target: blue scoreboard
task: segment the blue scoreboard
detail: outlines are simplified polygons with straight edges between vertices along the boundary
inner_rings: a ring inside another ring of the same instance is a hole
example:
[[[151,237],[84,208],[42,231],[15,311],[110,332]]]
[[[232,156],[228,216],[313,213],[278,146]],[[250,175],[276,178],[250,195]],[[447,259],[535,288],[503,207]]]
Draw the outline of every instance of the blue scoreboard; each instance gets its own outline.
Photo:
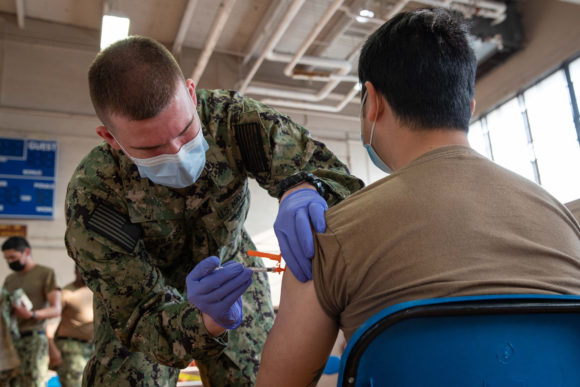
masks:
[[[55,175],[58,145],[56,141],[51,141],[27,139],[5,138],[0,138],[0,218],[53,219],[54,209]]]

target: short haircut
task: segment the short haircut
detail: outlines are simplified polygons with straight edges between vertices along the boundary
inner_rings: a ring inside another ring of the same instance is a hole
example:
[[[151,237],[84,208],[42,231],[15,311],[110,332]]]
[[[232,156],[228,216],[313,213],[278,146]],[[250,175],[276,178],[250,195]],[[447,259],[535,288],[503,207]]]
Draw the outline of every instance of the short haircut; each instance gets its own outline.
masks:
[[[474,93],[477,62],[474,54],[468,42],[466,25],[460,13],[443,9],[423,9],[415,11],[400,13],[385,23],[369,37],[361,50],[359,62],[359,80],[363,85],[368,80],[384,96],[399,120],[411,128],[438,128],[461,129],[467,131],[471,117],[471,101]]]
[[[26,248],[30,248],[30,245],[26,239],[20,236],[13,236],[9,238],[3,243],[2,247],[2,251],[9,250],[13,249],[20,252],[24,252]]]
[[[113,114],[123,116],[133,120],[141,120],[154,117],[162,111],[169,103],[175,92],[179,80],[185,80],[178,64],[172,55],[164,46],[150,38],[138,36],[132,36],[115,43],[106,48],[97,55],[90,68],[88,73],[90,96],[97,115],[102,122],[111,129],[109,117]]]

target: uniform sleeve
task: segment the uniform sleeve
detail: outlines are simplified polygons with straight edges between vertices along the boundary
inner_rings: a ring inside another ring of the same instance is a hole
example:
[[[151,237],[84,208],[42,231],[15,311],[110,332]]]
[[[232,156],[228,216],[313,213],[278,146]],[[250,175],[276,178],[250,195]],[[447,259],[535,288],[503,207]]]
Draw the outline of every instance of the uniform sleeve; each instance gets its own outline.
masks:
[[[203,360],[219,355],[226,346],[227,334],[215,339],[207,333],[202,321],[201,312],[186,301],[176,289],[165,284],[162,274],[154,265],[139,236],[138,226],[130,224],[125,203],[118,193],[122,191],[119,182],[114,179],[102,179],[103,173],[87,163],[77,169],[68,187],[66,205],[67,230],[65,236],[68,253],[78,264],[84,280],[104,307],[112,327],[122,344],[132,351],[143,352],[161,364],[182,368],[188,365],[193,358]],[[110,165],[110,160],[102,160],[94,164]]]
[[[313,139],[305,128],[294,122],[288,117],[271,108],[252,99],[239,96],[241,108],[239,113],[232,114],[230,126],[233,131],[238,150],[243,161],[243,166],[247,174],[256,179],[259,184],[268,191],[271,196],[277,197],[281,195],[279,183],[289,177],[302,171],[308,172],[320,179],[324,187],[326,200],[331,205],[340,201],[364,186],[361,180],[351,175],[346,165],[339,160],[322,142]]]

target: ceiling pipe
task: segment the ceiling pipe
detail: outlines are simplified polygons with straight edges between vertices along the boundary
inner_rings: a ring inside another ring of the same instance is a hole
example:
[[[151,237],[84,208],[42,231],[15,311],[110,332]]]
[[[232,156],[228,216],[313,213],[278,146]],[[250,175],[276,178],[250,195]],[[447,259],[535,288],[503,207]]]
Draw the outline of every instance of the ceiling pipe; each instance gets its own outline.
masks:
[[[261,95],[269,97],[282,98],[316,102],[315,95],[304,92],[295,91],[282,89],[278,89],[265,87],[249,86],[246,93]],[[325,98],[337,100],[342,100],[345,96],[341,94],[328,94]]]
[[[290,78],[296,65],[300,59],[306,52],[318,35],[334,15],[345,0],[335,0],[322,17],[319,21],[306,39],[296,53],[293,58],[284,69],[284,74]]]
[[[236,0],[223,0],[220,5],[218,13],[210,31],[206,44],[198,60],[196,67],[193,72],[191,77],[196,85],[197,85],[204,71],[215,48],[228,19],[232,11]]]
[[[17,19],[18,28],[23,29],[25,28],[25,13],[24,0],[15,0],[16,11]]]
[[[303,56],[298,60],[300,64],[317,66],[329,68],[340,68],[351,69],[351,63],[346,60],[340,60],[324,58],[309,56]],[[283,62],[287,63],[291,61],[294,56],[287,54],[277,53],[273,51],[267,54],[266,59],[277,62]]]
[[[341,10],[351,17],[359,16],[351,12],[346,7],[341,7],[342,1],[337,0],[333,4],[286,67],[284,72],[287,76],[297,79],[328,81],[325,87],[316,94],[296,92],[286,90],[262,88],[249,88],[248,90],[257,94],[287,98],[313,102],[317,102],[327,97],[334,88],[343,80],[358,82],[358,77],[347,75],[351,68],[350,62],[358,52],[359,47],[351,53],[346,61],[350,66],[340,67],[338,73],[319,74],[297,74],[294,69],[297,63],[316,65],[323,67],[332,67],[329,62],[325,63],[315,63],[317,59],[313,57],[303,57],[303,55],[328,21],[337,10]],[[358,89],[353,88],[338,105],[334,106],[313,104],[313,103],[273,99],[262,100],[265,104],[308,110],[314,110],[330,112],[337,112],[343,109],[354,97],[358,93]],[[482,6],[495,9],[499,12],[505,12],[505,6],[492,1],[462,0],[417,0],[417,2],[435,5],[441,7],[451,7],[453,1],[460,3],[468,4],[473,7]],[[388,20],[403,10],[411,0],[400,0],[389,12],[384,19]],[[478,15],[491,18],[497,18],[498,14],[487,12],[477,7]],[[287,60],[282,54],[276,54],[270,51],[266,56],[272,60]],[[382,23],[386,20],[377,19]]]
[[[280,0],[275,2],[270,2],[268,9],[260,21],[260,23],[249,40],[252,44],[249,50],[247,50],[241,65],[245,66],[254,56],[256,52],[266,37],[273,35],[271,33],[274,28],[273,25],[277,20],[281,18],[287,7],[288,0]]]
[[[194,11],[197,6],[198,0],[189,0],[187,4],[181,20],[180,25],[173,44],[172,52],[175,57],[179,57],[181,53],[183,44],[186,34],[190,27]]]
[[[278,27],[273,34],[263,51],[250,70],[239,88],[240,93],[244,93],[250,82],[263,62],[266,56],[274,47],[279,41],[286,30],[306,0],[294,0]]]
[[[322,111],[329,112],[340,112],[359,92],[358,88],[353,87],[350,92],[346,95],[339,104],[334,106],[330,105],[321,105],[309,103],[303,103],[295,101],[268,99],[261,101],[266,104],[299,109],[310,110]]]
[[[346,76],[351,69],[350,61],[346,61],[334,62],[332,67],[339,66],[339,71],[335,74],[330,73],[326,74],[315,73],[305,74],[299,74],[295,73],[294,68],[298,62],[302,62],[304,57],[303,56],[314,40],[341,6],[344,0],[335,0],[311,32],[297,52],[287,65],[284,71],[285,75],[294,79],[325,81],[328,83],[316,94],[309,93],[289,92],[282,90],[272,89],[270,94],[275,92],[278,96],[285,95],[289,98],[313,102],[318,102],[324,100],[338,85],[342,81],[346,79],[357,83],[359,78]],[[271,100],[278,106],[291,106],[296,107],[296,101]],[[304,62],[311,61],[304,64],[319,65],[324,66],[323,61],[318,61],[312,57],[304,59]],[[286,59],[280,54],[275,54],[270,50],[265,56],[268,58]],[[330,111],[336,111],[336,106],[329,106]],[[253,91],[259,91],[264,92],[264,89],[259,90],[253,89]],[[342,108],[348,101],[341,105]],[[305,105],[311,106],[309,103]]]
[[[358,89],[353,87],[351,90],[338,105],[320,105],[316,104],[275,99],[268,99],[261,101],[267,104],[310,110],[315,110],[331,112],[337,112],[343,109],[359,91]],[[288,76],[292,76],[295,66],[317,36],[324,26],[341,6],[344,1],[336,0],[327,11],[321,20],[307,38],[292,60],[285,68],[284,73]],[[322,100],[332,92],[339,84],[341,80],[329,78],[329,82],[315,95],[307,93],[299,99],[312,102],[317,102]],[[389,13],[386,18],[387,20],[402,10],[410,0],[400,0]],[[346,75],[350,70],[350,62],[356,53],[354,50],[346,61],[349,62],[349,68],[340,68],[337,75]],[[354,81],[358,83],[358,76]]]
[[[342,7],[343,0],[335,0],[315,27],[304,42],[291,61],[284,70],[284,74],[290,77],[311,80],[316,77],[318,81],[327,78],[314,75],[301,75],[295,74],[294,68],[315,39],[334,14]],[[328,83],[318,93],[314,94],[306,93],[302,95],[299,93],[293,93],[293,98],[313,102],[318,102],[326,98],[338,85],[342,81],[339,77],[344,76],[350,72],[351,67],[350,62],[357,52],[353,52],[346,61],[350,65],[347,67],[341,67],[337,73],[338,77],[332,78],[332,74],[328,74]],[[262,102],[272,104],[278,106],[282,106],[313,110],[319,110],[333,112],[338,112],[358,93],[358,89],[354,88],[345,96],[342,102],[335,106],[314,104],[283,100],[273,99],[268,99]],[[411,0],[400,0],[387,16],[387,20],[401,10]],[[358,83],[358,77],[353,76],[348,79]],[[285,93],[279,93],[280,96]],[[357,15],[351,14],[355,17]]]
[[[300,100],[303,98],[303,95],[308,93],[301,91],[296,91],[296,89],[279,89],[269,88],[266,83],[264,87],[250,85],[247,90],[247,93],[263,95],[268,97],[279,98],[286,98]],[[334,93],[330,93],[325,99],[336,101],[340,101],[344,98],[344,94]]]

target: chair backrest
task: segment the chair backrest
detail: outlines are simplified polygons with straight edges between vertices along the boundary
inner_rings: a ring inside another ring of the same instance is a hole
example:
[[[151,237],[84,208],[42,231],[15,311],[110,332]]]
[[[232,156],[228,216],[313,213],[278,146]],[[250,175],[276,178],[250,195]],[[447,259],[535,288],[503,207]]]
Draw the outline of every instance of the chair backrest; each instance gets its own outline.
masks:
[[[342,356],[338,382],[338,386],[422,386],[533,387],[580,386],[580,296],[560,295],[488,295],[432,299],[407,302],[389,307],[370,318],[352,336]]]

